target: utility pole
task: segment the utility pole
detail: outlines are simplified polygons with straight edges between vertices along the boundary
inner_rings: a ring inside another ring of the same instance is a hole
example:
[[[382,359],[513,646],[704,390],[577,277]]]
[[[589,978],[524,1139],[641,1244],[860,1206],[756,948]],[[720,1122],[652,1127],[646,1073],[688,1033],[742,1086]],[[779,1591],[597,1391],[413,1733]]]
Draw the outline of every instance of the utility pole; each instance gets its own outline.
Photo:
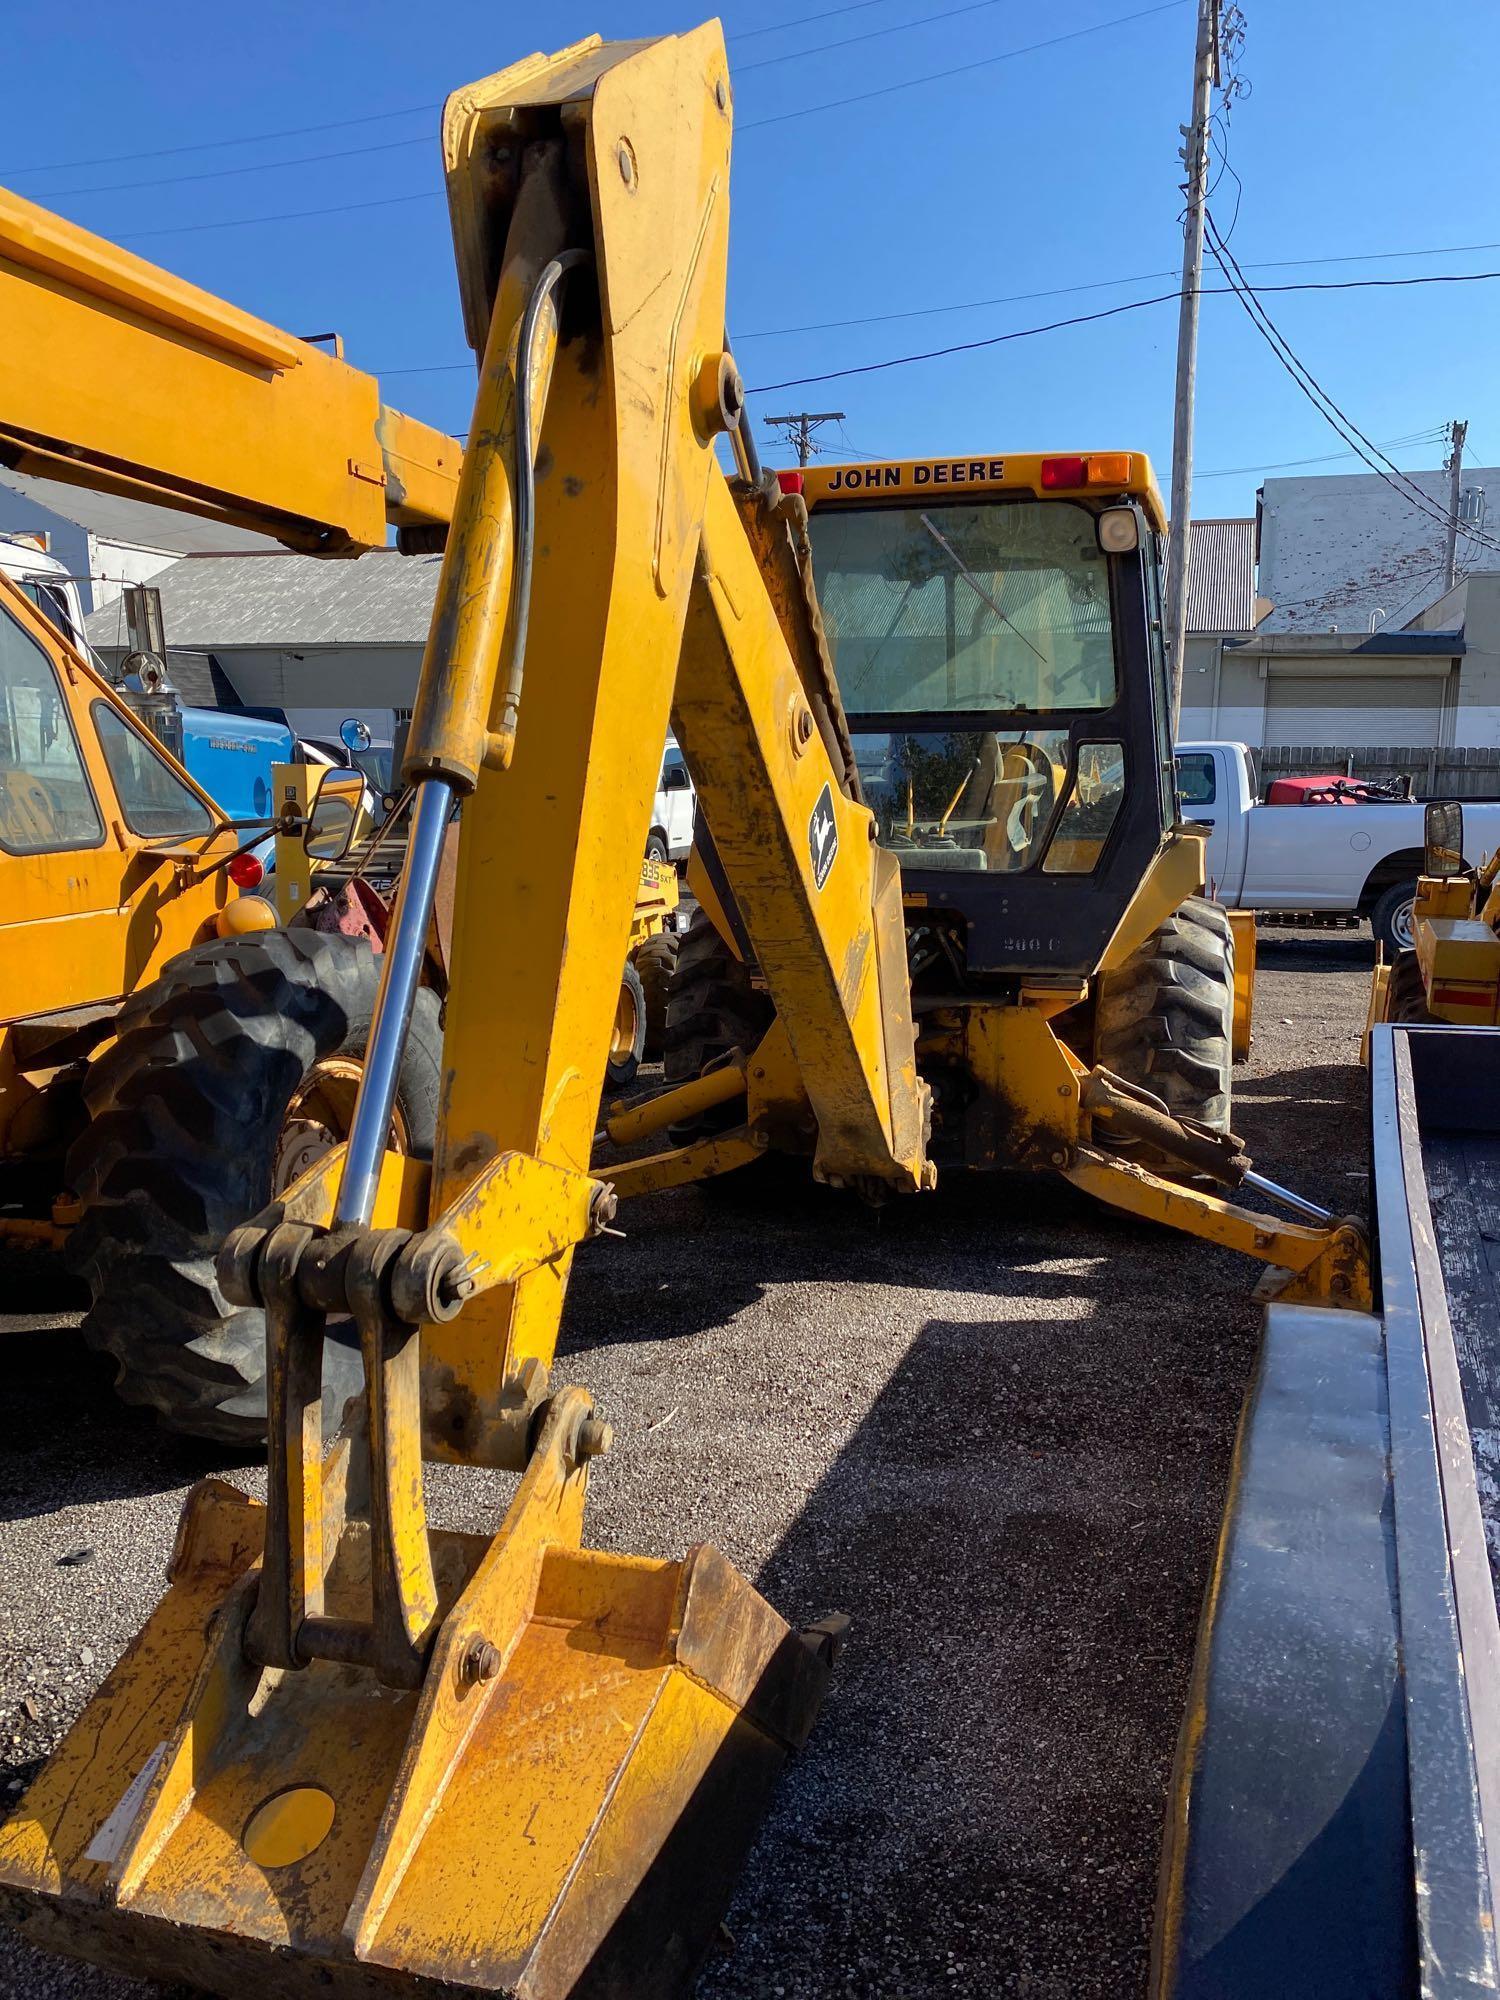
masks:
[[[804,412],[765,417],[761,420],[770,428],[786,429],[796,445],[799,466],[806,467],[813,452],[812,436],[814,431],[827,423],[844,421],[845,412]]]
[[[1453,589],[1456,581],[1457,561],[1457,544],[1461,503],[1461,482],[1462,456],[1467,430],[1467,421],[1453,420],[1449,427],[1451,448],[1444,467],[1449,473],[1448,515],[1444,571],[1444,591]]]
[[[1186,206],[1176,375],[1167,590],[1167,647],[1174,737],[1180,708],[1185,664],[1196,368],[1207,184],[1211,93],[1219,78],[1219,0],[1198,0],[1191,123],[1183,128]]]

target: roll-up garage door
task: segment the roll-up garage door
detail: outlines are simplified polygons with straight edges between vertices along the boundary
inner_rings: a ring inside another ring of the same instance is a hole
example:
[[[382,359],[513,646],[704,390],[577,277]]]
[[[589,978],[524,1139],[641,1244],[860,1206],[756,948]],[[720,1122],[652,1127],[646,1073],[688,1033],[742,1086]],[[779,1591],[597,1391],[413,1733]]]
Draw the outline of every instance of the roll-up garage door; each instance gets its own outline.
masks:
[[[1362,743],[1426,748],[1439,746],[1446,676],[1306,676],[1273,675],[1268,679],[1264,740],[1267,747],[1302,745],[1359,747]]]

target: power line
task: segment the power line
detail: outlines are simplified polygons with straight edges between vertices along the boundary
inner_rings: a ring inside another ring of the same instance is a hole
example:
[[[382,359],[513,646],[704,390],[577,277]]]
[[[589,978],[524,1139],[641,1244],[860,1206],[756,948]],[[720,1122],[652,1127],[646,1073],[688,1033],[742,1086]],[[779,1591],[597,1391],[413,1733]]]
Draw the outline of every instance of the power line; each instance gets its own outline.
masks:
[[[1159,0],[1159,4],[1141,12],[1116,18],[956,68],[905,80],[895,84],[823,104],[740,124],[737,129],[742,133],[776,124],[791,118],[810,117],[835,108],[897,93],[1060,45],[1187,4],[1190,0]],[[362,153],[389,150],[402,146],[425,143],[420,137],[347,150],[296,161],[278,161],[132,183],[120,183],[90,188],[52,191],[44,194],[43,199],[70,199],[76,196],[117,191],[138,187],[184,183],[192,181],[269,170],[282,166],[316,163],[320,160],[351,157]],[[438,198],[436,191],[429,195],[389,197],[379,200],[309,210],[287,211],[231,219],[220,223],[175,225],[134,233],[119,240],[139,241],[177,233],[199,233],[207,228],[240,228],[259,224],[318,218],[327,215],[391,205],[417,198]],[[995,4],[995,0],[975,0],[975,4]],[[221,143],[251,143],[247,140]],[[811,15],[810,21],[825,17]],[[967,7],[952,12],[971,11]],[[918,27],[926,23],[904,24]],[[44,171],[33,169],[12,172]],[[929,17],[942,20],[948,16]],[[436,107],[413,107],[420,110]],[[197,150],[185,147],[180,151]]]
[[[737,344],[750,340],[783,337],[962,312],[1112,288],[1128,283],[1149,282],[1178,275],[1172,268],[1019,294],[847,318],[830,322],[815,322],[785,327],[737,332]],[[1264,260],[1242,266],[1247,271],[1314,268],[1357,262],[1395,261],[1426,256],[1468,254],[1500,250],[1500,241],[1476,244],[1351,253],[1292,259]]]
[[[1077,326],[1090,324],[1181,299],[1180,289],[1030,328],[1018,329],[940,348],[748,388],[746,394],[762,394],[879,372],[974,351]],[[1444,273],[1398,278],[1300,282],[1260,287],[1266,293],[1319,292],[1409,288],[1433,284],[1460,284],[1500,279],[1500,270],[1466,274]],[[1218,287],[1201,287],[1201,296],[1242,295],[1234,284]]]
[[[1207,223],[1211,251],[1250,318],[1299,387],[1330,424],[1376,474],[1411,505],[1446,528],[1447,519],[1430,497],[1394,464],[1344,412],[1301,361],[1265,311],[1210,216]],[[1393,481],[1381,467],[1382,463],[1396,477]]]
[[[1128,284],[1175,277],[1175,271],[1163,270],[992,298],[764,330],[736,331],[736,348],[751,340],[786,337],[820,331],[840,330],[1081,294]],[[1500,242],[1445,247],[1441,246],[1394,251],[1351,253],[1293,259],[1265,260],[1240,266],[1245,271],[1316,268],[1357,262],[1388,261],[1442,254],[1463,254],[1500,250]],[[443,364],[423,364],[375,371],[390,376],[470,371],[477,364],[471,359]],[[1441,282],[1455,282],[1488,274],[1427,274]],[[1262,286],[1267,291],[1299,288]]]
[[[938,14],[927,15],[911,22],[899,23],[846,38],[737,66],[735,73],[737,77],[762,68],[801,60],[808,57],[845,48],[869,41],[928,27],[953,18],[1001,4],[1001,0],[966,0],[965,4]]]
[[[840,411],[809,412],[802,411],[780,415],[766,416],[760,420],[769,428],[785,430],[795,446],[799,465],[805,468],[811,457],[822,449],[814,441],[815,432],[831,422],[842,429],[845,413]]]
[[[930,83],[968,75],[976,71],[1136,22],[1190,4],[1190,0],[1159,0],[1156,5],[985,58],[876,89],[746,122],[736,128],[742,133],[797,119],[806,119],[830,110],[883,97]]]
[[[1249,284],[1210,217],[1206,218],[1211,250],[1244,309],[1300,389],[1377,476],[1415,508],[1446,528],[1449,516],[1361,431],[1306,368],[1259,302],[1258,293]],[[1476,540],[1500,553],[1500,544],[1476,534]],[[1373,280],[1366,284],[1409,283],[1413,280],[1385,281]]]
[[[436,190],[354,203],[343,203],[328,207],[255,216],[230,220],[178,225],[121,235],[117,240],[122,243],[133,243],[170,235],[226,230],[263,224],[331,216],[443,198]]]
[[[887,0],[848,0],[848,4],[842,5],[818,14],[804,16],[794,21],[788,21],[759,28],[739,31],[726,37],[726,41],[743,41],[813,24],[820,21],[857,11],[865,11],[873,5],[887,4]]]
[[[119,182],[49,191],[42,198],[49,201],[191,183],[286,169],[431,144],[431,135],[425,133],[405,138],[312,155]],[[912,22],[899,24],[778,57],[765,58],[740,67],[740,74],[923,27],[1001,4],[1001,0],[967,0],[965,5]]]
[[[324,131],[342,130],[409,116],[430,115],[442,110],[442,99],[389,111],[321,121],[301,126],[134,151],[128,153],[0,169],[0,175],[7,180],[54,172],[68,172],[101,165],[128,164],[141,160],[175,157],[188,153],[215,150],[305,136]],[[849,0],[847,4],[793,20],[726,35],[726,41],[732,43],[796,29],[873,6],[887,4],[889,0]]]
[[[319,132],[352,128],[397,118],[431,113],[441,109],[441,102],[436,102],[386,112],[367,114],[349,119],[320,121],[309,125],[207,141],[186,143],[110,156],[93,156],[82,160],[0,169],[7,180],[39,174],[74,171],[96,166],[132,163],[141,160],[179,156],[183,154],[306,136]]]
[[[289,168],[431,144],[430,135],[424,135],[314,155],[132,181],[101,184],[89,187],[47,191],[42,198],[47,201],[69,199],[89,195],[120,192],[167,185],[177,185]]]
[[[431,135],[426,133],[399,140],[374,143],[338,151],[130,181],[47,191],[44,200],[64,200],[85,196],[183,184],[291,168],[406,148],[431,145]],[[840,40],[739,66],[738,75],[928,26],[1001,4],[1003,0],[966,0],[964,5],[911,22],[900,23]],[[436,105],[421,109],[436,110]]]
[[[1352,447],[1339,453],[1323,454],[1290,461],[1279,461],[1200,471],[1195,471],[1195,480],[1246,475],[1299,468],[1304,466],[1325,464],[1357,456]],[[1420,443],[1434,442],[1445,434],[1441,425],[1409,436],[1382,441],[1382,448],[1386,450],[1410,448]]]
[[[1187,4],[1189,0],[1162,0],[1157,6],[1020,48],[955,69],[907,79],[900,83],[793,112],[741,124],[737,129],[742,133],[783,122],[786,118],[811,116],[845,105],[885,96],[1003,62],[1091,35]],[[438,191],[425,192],[295,211],[281,211],[205,223],[173,225],[122,235],[118,240],[125,242],[138,242],[175,234],[200,233],[206,230],[238,228],[308,219],[391,206],[415,200],[441,198]],[[107,191],[101,190],[72,190],[76,193]],[[55,198],[66,198],[65,192],[59,192]],[[809,21],[826,17],[810,15]],[[178,177],[189,180],[198,176]]]

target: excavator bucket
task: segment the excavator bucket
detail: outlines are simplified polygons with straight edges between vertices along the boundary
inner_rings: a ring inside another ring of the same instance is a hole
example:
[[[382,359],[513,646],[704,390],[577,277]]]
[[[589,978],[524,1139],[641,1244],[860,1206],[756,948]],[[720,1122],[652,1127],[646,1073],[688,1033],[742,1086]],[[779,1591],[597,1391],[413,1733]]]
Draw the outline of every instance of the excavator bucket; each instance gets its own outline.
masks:
[[[392,1690],[357,1664],[319,1660],[297,1672],[254,1667],[244,1637],[258,1585],[266,1510],[220,1481],[204,1481],[187,1501],[164,1600],[0,1834],[0,1909],[34,1942],[140,1975],[190,1983],[215,1993],[344,1994],[670,1995],[688,1990],[785,1757],[805,1739],[828,1676],[828,1637],[793,1633],[713,1548],[696,1548],[679,1562],[616,1556],[578,1547],[585,1475],[566,1469],[570,1390],[562,1393],[499,1536],[432,1532],[442,1621],[422,1685]],[[348,1527],[326,1581],[329,1612],[352,1609],[368,1595],[368,1535]]]

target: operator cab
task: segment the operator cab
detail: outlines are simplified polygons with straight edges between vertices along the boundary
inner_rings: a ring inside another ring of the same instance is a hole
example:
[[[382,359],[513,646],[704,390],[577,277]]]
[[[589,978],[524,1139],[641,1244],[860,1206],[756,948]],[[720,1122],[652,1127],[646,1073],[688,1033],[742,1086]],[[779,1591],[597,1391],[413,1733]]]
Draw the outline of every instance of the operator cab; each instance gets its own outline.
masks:
[[[867,803],[876,816],[879,841],[900,858],[907,909],[950,910],[961,918],[967,970],[1090,973],[1175,817],[1160,592],[1159,542],[1166,523],[1148,461],[1138,453],[820,466],[782,479],[808,503],[816,588]]]

